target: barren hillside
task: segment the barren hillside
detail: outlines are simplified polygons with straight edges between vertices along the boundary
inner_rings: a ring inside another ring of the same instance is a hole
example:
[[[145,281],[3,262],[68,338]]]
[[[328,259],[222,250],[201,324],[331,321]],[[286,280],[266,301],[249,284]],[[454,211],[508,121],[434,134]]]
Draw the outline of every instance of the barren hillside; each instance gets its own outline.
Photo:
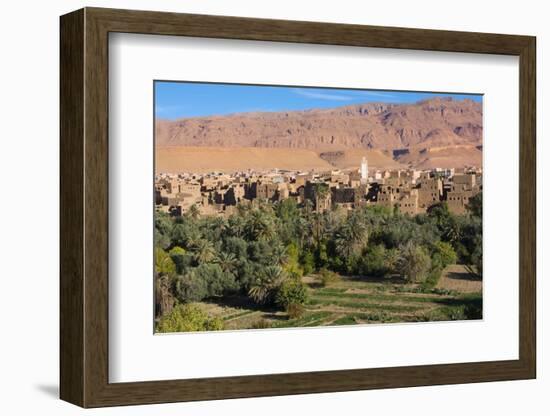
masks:
[[[469,100],[456,100],[449,98],[436,98],[411,104],[394,104],[372,103],[334,108],[302,111],[262,113],[241,113],[233,115],[189,118],[172,121],[156,120],[156,149],[167,148],[193,147],[196,157],[211,157],[199,151],[199,147],[217,148],[216,163],[227,167],[239,165],[237,161],[221,161],[218,157],[238,157],[220,149],[247,148],[241,152],[247,163],[258,163],[262,160],[274,159],[271,164],[277,167],[294,166],[294,159],[302,159],[309,166],[321,167],[327,163],[340,168],[358,164],[357,157],[365,150],[375,150],[370,166],[391,167],[401,162],[409,166],[440,167],[481,164],[482,126],[482,104]],[[174,152],[162,151],[157,157],[160,166],[180,167],[181,163],[176,161]],[[253,153],[250,148],[279,149],[277,153],[272,150],[265,156]],[[315,154],[317,160],[311,159]],[[172,161],[164,160],[164,156]]]

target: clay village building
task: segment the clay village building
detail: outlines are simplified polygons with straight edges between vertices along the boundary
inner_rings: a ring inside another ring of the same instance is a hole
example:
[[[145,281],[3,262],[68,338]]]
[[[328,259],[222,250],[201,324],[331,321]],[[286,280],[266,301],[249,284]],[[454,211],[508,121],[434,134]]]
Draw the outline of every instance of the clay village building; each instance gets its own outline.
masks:
[[[482,191],[482,169],[470,168],[419,170],[411,169],[379,170],[369,168],[367,158],[363,157],[359,162],[356,169],[321,172],[315,171],[284,171],[280,170],[235,172],[230,174],[215,172],[201,174],[195,173],[174,174],[164,173],[156,175],[154,185],[156,210],[166,212],[176,216],[183,215],[194,205],[201,215],[231,215],[239,204],[275,203],[288,199],[293,199],[301,206],[309,206],[318,213],[337,207],[349,210],[362,206],[377,205],[387,207],[409,215],[424,213],[431,207],[442,202],[446,202],[450,211],[456,214],[465,214],[471,198]]]

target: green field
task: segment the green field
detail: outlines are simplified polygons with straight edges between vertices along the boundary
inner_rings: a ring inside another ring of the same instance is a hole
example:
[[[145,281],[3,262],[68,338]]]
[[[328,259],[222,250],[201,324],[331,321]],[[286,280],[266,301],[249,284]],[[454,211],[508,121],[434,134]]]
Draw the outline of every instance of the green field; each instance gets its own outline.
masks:
[[[302,278],[308,287],[309,299],[305,306],[304,313],[298,318],[290,319],[285,311],[254,305],[247,296],[227,296],[197,303],[211,317],[222,318],[225,330],[327,326],[383,323],[440,321],[474,319],[481,319],[481,281],[471,280],[461,266],[453,265],[446,270],[438,286],[432,289],[426,288],[419,284],[408,284],[398,279],[372,279],[357,277],[341,277],[341,280],[327,287],[322,287],[314,275]]]

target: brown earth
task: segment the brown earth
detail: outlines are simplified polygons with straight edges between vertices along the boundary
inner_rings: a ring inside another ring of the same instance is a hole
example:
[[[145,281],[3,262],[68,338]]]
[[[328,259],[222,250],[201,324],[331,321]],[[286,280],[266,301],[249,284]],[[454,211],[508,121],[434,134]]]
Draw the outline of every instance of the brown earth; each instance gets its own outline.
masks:
[[[394,160],[387,154],[381,151],[361,149],[352,149],[334,152],[318,152],[306,149],[297,149],[275,148],[270,149],[258,148],[190,147],[184,146],[180,147],[157,147],[156,152],[156,173],[167,172],[173,173],[188,172],[202,173],[214,171],[227,172],[243,171],[249,169],[258,170],[278,168],[278,169],[328,171],[336,168],[344,170],[357,169],[363,156],[367,157],[370,168],[402,168],[406,166]]]
[[[173,173],[188,172],[202,173],[215,171],[226,172],[242,171],[247,169],[260,170],[268,169],[307,170],[325,171],[333,169],[332,165],[320,158],[315,151],[304,149],[270,149],[250,147],[246,148],[200,147],[162,147],[156,149],[156,173],[167,172]]]
[[[419,169],[444,168],[449,168],[467,166],[482,167],[482,149],[480,145],[452,145],[450,146],[444,146],[428,148],[419,147],[408,149],[408,152],[396,156],[396,160],[406,165],[413,166]]]
[[[439,288],[453,290],[464,293],[470,293],[481,292],[483,284],[481,280],[472,277],[472,276],[463,265],[456,264],[447,267],[443,273],[437,286]]]

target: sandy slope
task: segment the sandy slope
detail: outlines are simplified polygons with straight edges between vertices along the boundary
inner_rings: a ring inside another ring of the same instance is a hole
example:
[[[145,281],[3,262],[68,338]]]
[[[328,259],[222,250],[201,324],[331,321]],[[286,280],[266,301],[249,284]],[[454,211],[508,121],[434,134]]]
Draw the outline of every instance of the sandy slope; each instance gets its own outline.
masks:
[[[246,147],[240,148],[205,147],[156,147],[156,172],[170,172],[174,173],[183,172],[204,172],[217,171],[230,172],[251,169],[260,170],[276,168],[294,170],[331,170],[333,166],[319,157],[315,151],[303,149],[272,148],[274,149]]]
[[[410,164],[419,169],[444,168],[448,168],[470,166],[482,167],[482,158],[483,154],[481,148],[477,146],[463,145],[458,145],[454,146],[448,146],[427,148],[414,148],[410,149],[410,153],[402,156],[397,159],[404,164]]]

